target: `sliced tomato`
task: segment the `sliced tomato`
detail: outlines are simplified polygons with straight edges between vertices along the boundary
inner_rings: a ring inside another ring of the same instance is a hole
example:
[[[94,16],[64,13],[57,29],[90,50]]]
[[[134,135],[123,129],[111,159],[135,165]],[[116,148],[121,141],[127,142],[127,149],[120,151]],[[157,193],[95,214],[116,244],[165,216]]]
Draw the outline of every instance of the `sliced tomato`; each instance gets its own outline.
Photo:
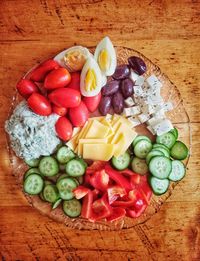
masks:
[[[108,162],[102,161],[94,161],[88,168],[87,166],[86,172],[87,174],[91,174],[95,172],[96,171],[102,170],[105,166],[107,163]]]
[[[43,81],[45,77],[47,74],[48,73],[52,70],[59,68],[59,64],[55,61],[51,59],[49,60],[47,60],[42,63],[37,67],[30,73],[30,79],[34,81],[39,82]]]
[[[26,100],[32,93],[36,92],[39,92],[39,90],[36,84],[34,83],[30,80],[25,79],[21,79],[17,84],[16,87],[21,96],[23,96]]]
[[[85,104],[81,101],[79,105],[78,106],[74,108],[70,108],[69,112],[69,116],[72,123],[75,127],[80,127],[84,126],[84,125],[88,119],[89,117],[89,113],[87,108]]]
[[[65,68],[59,68],[54,70],[53,70],[45,77],[44,86],[45,88],[49,90],[58,88],[62,88],[68,85],[71,80],[71,76],[67,69]]]
[[[51,114],[52,110],[50,102],[42,95],[38,93],[32,93],[30,97],[29,97],[27,101],[29,106],[35,113],[43,116],[47,116]]]
[[[110,205],[116,200],[120,197],[122,197],[126,195],[127,195],[126,190],[120,186],[118,185],[113,185],[111,186],[107,189],[108,199]]]
[[[107,221],[111,222],[119,220],[125,217],[126,211],[124,208],[116,207],[114,208],[112,208],[112,214],[110,216],[106,218]]]
[[[82,186],[78,186],[77,188],[73,190],[74,195],[76,199],[80,199],[84,197],[90,190],[89,188]]]
[[[81,215],[82,217],[87,219],[91,218],[92,214],[92,209],[93,197],[93,193],[90,189],[89,191],[83,199],[82,206]]]
[[[103,170],[97,171],[94,173],[90,175],[90,184],[95,188],[101,191],[105,191],[108,187],[109,181],[109,177],[107,173],[106,173],[104,169]]]
[[[65,117],[60,117],[57,121],[55,125],[55,127],[57,134],[59,137],[61,139],[65,141],[69,140],[72,136],[72,125],[69,120]]]
[[[91,97],[85,97],[84,96],[83,101],[87,107],[90,112],[92,112],[96,111],[99,105],[101,98],[102,94],[101,96],[101,92],[98,92],[100,93],[96,95]]]
[[[71,73],[71,80],[69,84],[68,83],[67,87],[70,88],[80,91],[80,73],[78,72],[75,72]]]
[[[65,116],[67,113],[67,108],[63,107],[58,107],[60,106],[53,105],[52,108],[54,113],[58,114],[60,116]]]

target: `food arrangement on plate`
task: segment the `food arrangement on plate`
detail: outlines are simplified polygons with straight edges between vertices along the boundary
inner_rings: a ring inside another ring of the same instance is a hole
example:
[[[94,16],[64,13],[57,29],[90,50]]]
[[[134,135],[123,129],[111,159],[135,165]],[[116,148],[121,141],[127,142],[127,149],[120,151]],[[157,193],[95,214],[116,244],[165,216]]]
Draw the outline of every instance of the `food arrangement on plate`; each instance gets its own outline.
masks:
[[[165,83],[148,68],[149,62],[145,62],[145,58],[133,55],[123,57],[123,63],[119,63],[120,57],[109,38],[105,37],[99,43],[92,54],[91,50],[81,46],[75,46],[63,51],[51,59],[45,61],[31,70],[18,82],[16,87],[20,95],[24,98],[15,108],[10,118],[6,121],[5,128],[9,136],[10,144],[17,157],[23,159],[27,166],[25,173],[19,175],[23,186],[23,191],[31,200],[39,202],[41,208],[48,206],[49,211],[58,213],[73,221],[88,222],[92,224],[104,222],[103,224],[121,222],[127,219],[137,219],[142,216],[155,201],[153,197],[159,197],[167,192],[170,188],[170,183],[179,182],[185,175],[185,160],[189,154],[188,148],[179,138],[179,131],[168,116],[171,110],[176,110],[173,103],[165,100]]]

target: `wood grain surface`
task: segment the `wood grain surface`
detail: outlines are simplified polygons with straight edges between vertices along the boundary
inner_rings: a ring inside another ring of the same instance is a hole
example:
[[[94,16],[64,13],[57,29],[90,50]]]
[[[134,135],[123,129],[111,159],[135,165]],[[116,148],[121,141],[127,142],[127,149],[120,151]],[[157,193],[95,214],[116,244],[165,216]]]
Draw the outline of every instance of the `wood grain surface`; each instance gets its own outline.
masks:
[[[194,0],[164,1],[160,0],[129,1],[73,0],[0,0],[0,7],[0,108],[0,225],[0,252],[2,260],[109,260],[158,261],[167,260],[174,261],[179,260],[200,261],[200,109],[200,0]],[[142,52],[162,69],[176,85],[181,93],[186,108],[190,118],[192,131],[192,155],[189,161],[186,178],[177,185],[172,195],[162,207],[160,211],[147,222],[132,229],[110,232],[73,230],[42,216],[34,209],[29,206],[11,173],[6,145],[6,138],[4,130],[4,122],[7,117],[10,103],[15,90],[15,83],[27,70],[36,63],[75,43],[93,47],[104,35],[109,35],[115,45],[130,47]]]

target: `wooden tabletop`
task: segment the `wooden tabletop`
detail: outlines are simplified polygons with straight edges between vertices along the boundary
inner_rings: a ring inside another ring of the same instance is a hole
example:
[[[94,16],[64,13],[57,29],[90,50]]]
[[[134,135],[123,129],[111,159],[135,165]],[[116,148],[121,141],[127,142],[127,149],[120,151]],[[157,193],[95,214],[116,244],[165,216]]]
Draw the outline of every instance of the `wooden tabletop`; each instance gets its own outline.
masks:
[[[0,74],[1,83],[0,94],[0,127],[0,248],[1,260],[131,260],[135,261],[162,260],[185,260],[189,261],[200,260],[200,109],[200,0],[163,1],[155,0],[131,1],[125,0],[121,1],[85,0],[28,0],[0,0],[0,55],[1,59]],[[11,173],[6,145],[6,138],[4,130],[4,122],[7,116],[12,97],[15,91],[15,83],[26,71],[36,63],[67,47],[77,44],[88,46],[95,46],[104,35],[109,35],[114,44],[133,48],[141,52],[159,66],[177,86],[181,94],[191,122],[192,136],[192,155],[190,159],[185,179],[177,185],[172,195],[161,208],[161,210],[145,223],[131,229],[112,232],[90,231],[82,231],[70,229],[39,214],[36,210],[29,206]]]

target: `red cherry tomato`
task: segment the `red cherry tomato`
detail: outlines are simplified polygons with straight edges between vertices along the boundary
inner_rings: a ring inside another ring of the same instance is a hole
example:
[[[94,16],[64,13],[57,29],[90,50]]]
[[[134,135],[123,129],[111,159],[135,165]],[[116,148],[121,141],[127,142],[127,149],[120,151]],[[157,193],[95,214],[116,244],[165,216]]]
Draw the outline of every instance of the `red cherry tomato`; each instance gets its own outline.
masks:
[[[81,100],[81,96],[79,91],[69,88],[60,88],[56,90],[55,90],[50,93],[48,97],[51,102],[56,105],[60,107],[71,108],[76,107],[80,104]]]
[[[84,97],[83,100],[87,107],[90,112],[93,112],[97,109],[101,99],[101,91],[100,93],[94,96],[90,97]]]
[[[50,72],[46,77],[44,83],[44,87],[47,89],[53,89],[65,87],[67,85],[68,85],[71,80],[71,76],[67,69],[63,68],[59,68]]]
[[[74,108],[70,108],[69,112],[69,116],[71,121],[74,126],[78,127],[82,127],[86,122],[88,120],[89,114],[88,110],[85,104],[81,101],[80,105]]]
[[[37,92],[39,91],[37,86],[31,81],[26,79],[22,79],[18,82],[16,87],[18,91],[23,97],[27,99],[32,93]]]
[[[80,90],[80,73],[78,72],[74,72],[72,73],[71,74],[71,80],[67,87],[78,90],[79,92]]]
[[[71,138],[72,134],[72,125],[69,120],[65,117],[60,117],[57,121],[55,125],[55,127],[57,134],[59,137],[61,139],[65,141],[69,140]]]
[[[44,79],[47,74],[48,73],[52,70],[59,68],[59,64],[55,61],[51,59],[49,60],[48,60],[44,62],[34,69],[30,74],[30,79],[34,81],[40,82],[44,80]]]
[[[38,93],[33,93],[28,99],[28,104],[31,109],[37,114],[45,116],[47,116],[51,114],[52,110],[50,102],[42,95]]]
[[[54,113],[55,113],[61,116],[65,116],[67,113],[67,108],[63,107],[59,107],[55,105],[53,105],[52,108]]]

